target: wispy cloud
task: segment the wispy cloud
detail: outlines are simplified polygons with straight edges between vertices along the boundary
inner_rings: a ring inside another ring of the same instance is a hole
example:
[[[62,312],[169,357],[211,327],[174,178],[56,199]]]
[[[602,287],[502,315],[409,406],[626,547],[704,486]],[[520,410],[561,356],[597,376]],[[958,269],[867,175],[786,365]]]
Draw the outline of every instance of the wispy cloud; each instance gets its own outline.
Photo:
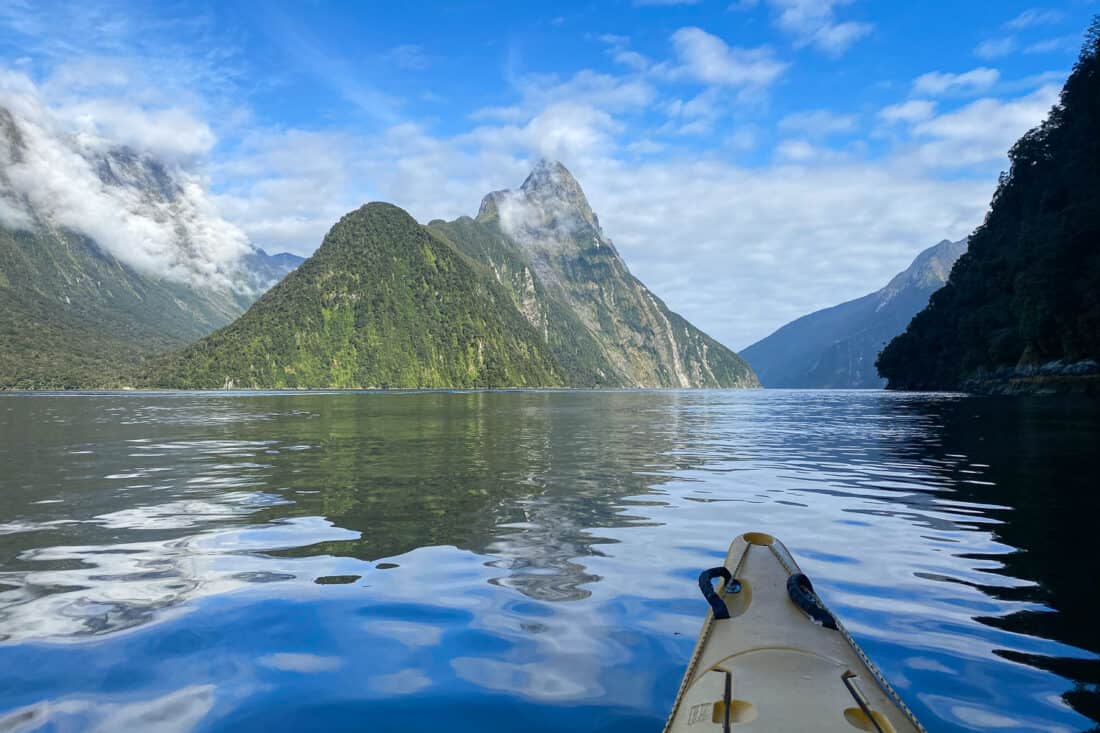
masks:
[[[629,48],[629,38],[625,36],[609,34],[599,36],[600,41],[608,45],[608,52],[616,63],[638,71],[643,71],[649,68],[651,64],[650,60],[643,55]]]
[[[1024,11],[1009,21],[1004,24],[1006,28],[1014,30],[1020,30],[1037,26],[1041,26],[1057,24],[1063,21],[1066,16],[1060,11],[1047,8],[1032,8]]]
[[[1048,84],[1023,97],[1006,101],[990,98],[977,100],[959,109],[921,121],[912,128],[917,142],[916,156],[921,164],[942,168],[957,168],[1001,160],[1016,140],[1045,117],[1058,99],[1059,87]]]
[[[768,0],[777,14],[776,22],[779,28],[795,37],[797,45],[812,46],[830,55],[839,56],[849,49],[853,44],[873,31],[871,23],[851,21],[840,21],[836,16],[836,8],[848,4],[852,0]]]
[[[1023,49],[1026,54],[1040,54],[1064,52],[1075,52],[1078,48],[1080,41],[1079,37],[1072,35],[1058,37],[1040,40],[1027,46]]]
[[[799,132],[810,137],[822,137],[834,134],[850,132],[856,129],[857,119],[854,115],[848,115],[838,114],[826,109],[819,109],[791,114],[784,117],[779,121],[779,129],[790,132]]]
[[[773,82],[787,69],[789,65],[777,59],[773,51],[769,47],[747,48],[732,47],[720,38],[696,27],[687,27],[676,31],[671,38],[680,64],[667,69],[667,73],[675,76],[686,77],[705,84],[735,87],[765,87]]]
[[[987,39],[977,45],[974,50],[974,54],[980,58],[990,60],[1010,55],[1017,49],[1018,45],[1016,38],[1012,36]]]
[[[891,123],[902,122],[912,123],[926,120],[932,117],[936,108],[936,102],[928,100],[910,100],[898,104],[887,106],[880,111],[879,116],[884,120]]]
[[[980,67],[963,73],[954,73],[935,71],[924,74],[916,78],[913,83],[913,92],[920,94],[938,95],[950,92],[971,93],[989,88],[1000,79],[1000,73],[995,69],[984,67]]]
[[[1030,44],[1022,47],[1016,34],[1037,27],[1059,24],[1066,18],[1060,10],[1032,8],[1021,13],[1003,24],[1003,28],[1010,33],[985,39],[974,48],[974,54],[980,58],[990,60],[1008,56],[1022,49],[1026,53],[1043,53],[1057,50],[1061,47],[1057,39],[1053,39]]]
[[[312,36],[307,29],[301,27],[274,8],[270,8],[262,16],[271,40],[281,46],[287,57],[298,67],[311,74],[318,83],[333,90],[348,102],[354,105],[362,115],[384,124],[393,124],[400,121],[399,108],[401,104],[400,100],[379,90],[361,69],[349,63],[342,57],[330,53],[325,45]]]

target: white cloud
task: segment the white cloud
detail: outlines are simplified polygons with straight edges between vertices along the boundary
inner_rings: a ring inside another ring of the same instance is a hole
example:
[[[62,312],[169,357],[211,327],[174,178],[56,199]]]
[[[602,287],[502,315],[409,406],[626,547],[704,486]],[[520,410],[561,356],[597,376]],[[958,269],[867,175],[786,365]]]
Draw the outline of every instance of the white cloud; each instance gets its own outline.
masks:
[[[1006,101],[990,98],[977,100],[957,110],[928,119],[914,126],[914,132],[917,139],[916,157],[922,164],[935,167],[955,168],[996,161],[1004,160],[1008,150],[1023,134],[1043,120],[1058,99],[1059,86],[1047,85],[1022,98]]]
[[[1018,30],[1037,26],[1057,24],[1062,21],[1065,17],[1062,12],[1052,9],[1031,8],[1024,11],[1004,25],[1007,28]]]
[[[1010,55],[1017,49],[1018,45],[1014,35],[1005,37],[988,39],[981,42],[974,50],[974,54],[981,58],[989,60],[998,58]]]
[[[967,72],[958,74],[935,71],[924,74],[915,79],[913,83],[913,89],[915,93],[937,95],[949,92],[970,93],[987,89],[999,80],[1001,74],[995,69],[984,67],[979,67]]]
[[[720,38],[695,27],[685,27],[675,32],[671,38],[681,65],[669,71],[670,75],[690,78],[705,84],[735,87],[764,87],[775,81],[786,69],[788,65],[775,58],[773,51],[766,47],[748,49],[729,46]]]
[[[777,13],[777,24],[779,28],[794,36],[799,46],[812,46],[830,55],[837,56],[842,54],[858,40],[870,34],[873,30],[872,24],[861,22],[839,22],[836,17],[835,8],[839,6],[849,4],[852,0],[768,0]]]
[[[813,145],[807,141],[803,140],[792,139],[781,141],[776,147],[776,153],[778,157],[794,162],[808,162],[816,157],[816,151]]]
[[[643,55],[629,48],[629,38],[617,35],[606,34],[599,37],[599,40],[608,45],[608,52],[615,62],[638,71],[645,71],[651,64],[650,60]]]
[[[637,76],[623,77],[583,69],[565,80],[554,74],[532,74],[519,78],[515,85],[522,98],[522,107],[528,113],[552,104],[563,103],[582,104],[613,111],[645,107],[656,97],[656,91],[650,82]]]
[[[1062,36],[1038,41],[1024,48],[1024,52],[1028,54],[1040,54],[1056,52],[1071,52],[1077,49],[1080,39],[1075,36]]]
[[[744,168],[715,162],[685,161],[628,166],[610,161],[576,171],[604,227],[636,275],[679,312],[731,347],[742,348],[797,316],[870,292],[906,266],[917,252],[944,237],[963,237],[979,222],[992,190],[992,181],[939,181],[906,167],[838,161],[807,167]],[[729,303],[736,302],[737,317],[729,317]]]
[[[251,249],[244,232],[221,217],[203,179],[172,161],[159,168],[146,153],[204,153],[213,142],[209,129],[184,111],[170,109],[150,111],[128,106],[118,100],[88,100],[52,110],[42,98],[38,87],[22,73],[0,71],[0,105],[11,113],[16,133],[24,144],[0,146],[0,201],[0,215],[7,226],[26,227],[36,218],[92,238],[102,249],[140,271],[183,282],[209,287],[232,288],[238,259]],[[119,141],[133,146],[134,152],[118,151]],[[115,132],[119,139],[102,138],[101,131]]]
[[[145,151],[160,158],[174,159],[198,157],[209,152],[216,142],[215,135],[208,125],[186,110],[178,109],[145,110],[119,100],[88,100],[73,103],[60,108],[57,113],[91,134]]]
[[[882,119],[890,123],[901,122],[911,123],[926,120],[934,114],[936,103],[932,101],[919,99],[888,106],[882,109],[879,114]]]
[[[778,122],[780,130],[799,132],[811,137],[822,137],[838,133],[851,132],[856,129],[857,119],[852,115],[842,115],[823,109],[819,109],[791,114],[784,117]]]

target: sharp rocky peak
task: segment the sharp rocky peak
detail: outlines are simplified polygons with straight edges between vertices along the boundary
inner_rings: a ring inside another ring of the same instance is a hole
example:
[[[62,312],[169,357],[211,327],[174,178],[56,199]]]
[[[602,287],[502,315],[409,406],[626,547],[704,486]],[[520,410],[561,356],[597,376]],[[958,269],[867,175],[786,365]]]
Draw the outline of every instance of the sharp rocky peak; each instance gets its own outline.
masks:
[[[533,227],[575,230],[579,227],[589,227],[599,235],[600,229],[598,219],[592,210],[580,185],[563,163],[540,158],[518,190],[495,191],[484,197],[477,217],[481,220],[495,218],[514,219],[517,207],[525,212],[520,218],[527,229]],[[506,227],[509,222],[501,221]]]

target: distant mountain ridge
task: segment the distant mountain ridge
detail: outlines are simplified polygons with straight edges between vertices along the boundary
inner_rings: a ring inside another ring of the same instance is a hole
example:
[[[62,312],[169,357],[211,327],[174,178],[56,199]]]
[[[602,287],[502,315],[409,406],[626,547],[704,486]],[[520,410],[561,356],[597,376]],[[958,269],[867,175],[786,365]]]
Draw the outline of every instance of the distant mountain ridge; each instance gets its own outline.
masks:
[[[485,196],[478,217],[418,224],[405,212],[391,204],[371,203],[345,216],[332,228],[315,254],[264,296],[238,321],[165,360],[150,376],[150,384],[168,387],[511,387],[758,387],[755,375],[739,357],[671,311],[631,275],[601,228],[578,183],[560,163],[541,161],[518,191],[498,191]]]
[[[753,367],[764,386],[782,388],[878,388],[886,385],[875,369],[875,360],[886,343],[903,331],[913,316],[927,305],[930,296],[944,285],[953,265],[966,250],[966,239],[955,242],[945,240],[921,252],[907,268],[892,278],[888,284],[876,292],[799,318],[743,350],[741,354]]]

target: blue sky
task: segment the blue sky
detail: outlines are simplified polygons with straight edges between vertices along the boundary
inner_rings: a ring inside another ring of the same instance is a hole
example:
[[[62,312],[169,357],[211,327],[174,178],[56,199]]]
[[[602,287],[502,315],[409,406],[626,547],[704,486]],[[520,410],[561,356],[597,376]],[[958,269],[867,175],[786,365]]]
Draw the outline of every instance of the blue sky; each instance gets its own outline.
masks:
[[[64,125],[142,148],[200,176],[220,214],[261,247],[309,253],[340,214],[370,199],[392,200],[422,221],[474,213],[484,192],[518,185],[538,156],[559,158],[574,172],[631,269],[674,308],[734,348],[742,348],[792,318],[878,288],[929,244],[963,236],[981,221],[1010,143],[1045,116],[1076,56],[1083,31],[1100,6],[1095,0],[901,3],[864,0],[784,0],[514,3],[87,3],[76,9],[32,0],[8,0],[0,11],[0,93],[32,95]]]

